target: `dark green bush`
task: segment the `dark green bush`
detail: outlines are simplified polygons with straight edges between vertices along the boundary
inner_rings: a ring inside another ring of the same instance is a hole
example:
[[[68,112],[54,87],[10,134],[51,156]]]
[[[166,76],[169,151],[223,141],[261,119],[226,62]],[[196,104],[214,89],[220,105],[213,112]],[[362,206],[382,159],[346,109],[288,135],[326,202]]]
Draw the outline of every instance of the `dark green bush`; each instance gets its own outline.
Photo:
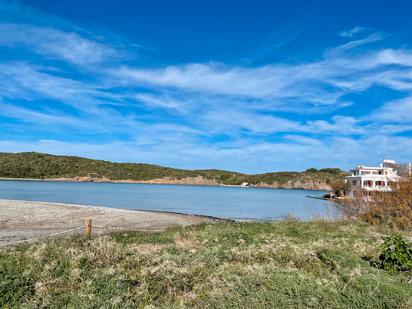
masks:
[[[343,171],[341,169],[337,168],[325,168],[317,170],[320,172],[330,173],[333,174],[337,174],[337,175],[342,173]]]
[[[306,170],[305,169],[305,173],[317,173],[318,171],[318,169],[314,168],[310,168]]]
[[[392,272],[401,271],[412,271],[412,243],[405,240],[402,236],[394,235],[386,238],[382,246],[382,251],[379,257],[378,266],[384,269]]]

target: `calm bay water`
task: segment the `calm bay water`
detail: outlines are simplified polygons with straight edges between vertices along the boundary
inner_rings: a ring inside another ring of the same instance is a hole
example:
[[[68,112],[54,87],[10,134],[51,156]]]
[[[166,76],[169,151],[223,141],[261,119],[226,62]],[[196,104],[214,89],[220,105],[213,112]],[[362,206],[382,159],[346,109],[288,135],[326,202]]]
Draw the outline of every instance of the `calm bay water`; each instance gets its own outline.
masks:
[[[276,219],[284,217],[288,214],[301,219],[309,219],[315,217],[335,217],[337,213],[334,203],[326,201],[308,198],[307,195],[321,196],[325,192],[319,191],[290,190],[231,187],[197,186],[134,184],[97,183],[55,182],[27,181],[0,181],[0,199],[7,199],[69,203],[130,209],[165,211],[212,216],[224,218],[241,219]]]

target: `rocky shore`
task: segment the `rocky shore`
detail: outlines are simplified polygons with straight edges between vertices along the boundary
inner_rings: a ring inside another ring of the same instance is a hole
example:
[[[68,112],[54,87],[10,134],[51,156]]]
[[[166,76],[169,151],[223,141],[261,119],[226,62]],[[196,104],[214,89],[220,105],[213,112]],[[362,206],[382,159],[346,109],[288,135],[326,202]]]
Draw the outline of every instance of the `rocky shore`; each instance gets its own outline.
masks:
[[[81,177],[63,178],[34,179],[24,178],[25,179],[17,178],[0,178],[6,180],[20,180],[43,181],[60,181],[87,182],[110,183],[129,183],[152,184],[165,184],[188,185],[217,186],[228,186],[223,184],[222,184],[213,179],[209,179],[202,176],[191,177],[187,177],[179,179],[175,178],[158,178],[149,180],[141,181],[127,179],[121,180],[113,180],[105,177],[99,178],[94,178],[85,176]],[[284,183],[275,182],[270,184],[261,182],[261,183],[250,185],[250,187],[264,188],[285,189],[319,190],[328,191],[332,190],[331,186],[328,183],[319,181],[293,181],[291,180]],[[230,185],[234,187],[238,185]]]

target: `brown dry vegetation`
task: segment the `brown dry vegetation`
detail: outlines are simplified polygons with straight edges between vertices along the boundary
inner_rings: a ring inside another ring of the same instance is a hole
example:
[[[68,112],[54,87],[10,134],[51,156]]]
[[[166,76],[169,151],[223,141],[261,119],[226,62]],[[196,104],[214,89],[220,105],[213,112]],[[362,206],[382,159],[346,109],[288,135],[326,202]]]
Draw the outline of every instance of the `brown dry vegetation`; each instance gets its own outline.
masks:
[[[406,229],[412,229],[412,177],[410,177],[392,185],[392,192],[377,192],[370,195],[361,192],[356,195],[354,199],[346,202],[342,210],[345,215],[350,218],[359,218],[372,224],[381,224],[388,225],[395,228]]]

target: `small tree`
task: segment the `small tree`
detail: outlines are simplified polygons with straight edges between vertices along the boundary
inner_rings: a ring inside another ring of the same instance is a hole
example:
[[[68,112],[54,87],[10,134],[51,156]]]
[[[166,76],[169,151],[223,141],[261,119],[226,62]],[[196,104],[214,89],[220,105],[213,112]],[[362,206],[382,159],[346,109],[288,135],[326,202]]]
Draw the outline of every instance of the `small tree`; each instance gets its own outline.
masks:
[[[347,190],[348,185],[347,184],[344,179],[339,179],[332,181],[330,184],[331,187],[337,197],[341,197],[344,196]]]

